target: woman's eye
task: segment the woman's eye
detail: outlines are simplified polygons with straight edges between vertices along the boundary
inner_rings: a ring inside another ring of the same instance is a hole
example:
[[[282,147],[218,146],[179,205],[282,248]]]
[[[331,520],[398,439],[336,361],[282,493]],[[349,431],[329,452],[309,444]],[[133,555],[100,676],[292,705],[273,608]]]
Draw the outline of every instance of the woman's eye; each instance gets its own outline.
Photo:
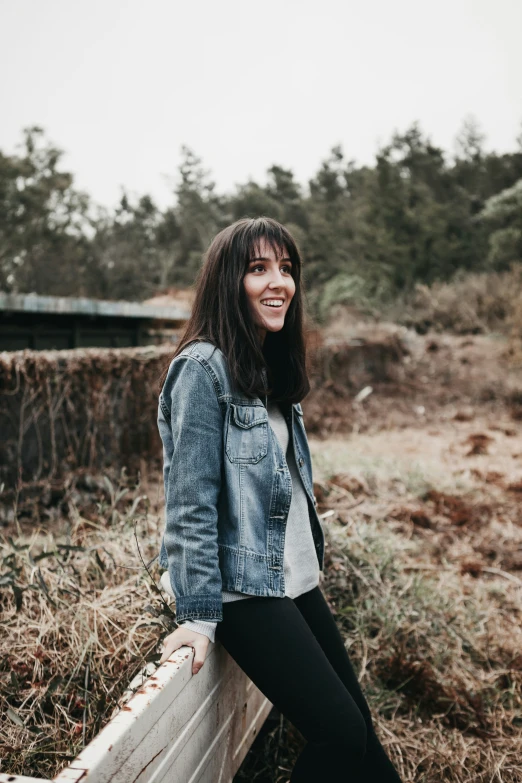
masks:
[[[250,271],[253,272],[257,271],[259,269],[263,272],[265,268],[263,264],[257,264],[252,267],[251,267]],[[290,274],[292,273],[292,268],[289,264],[284,264],[281,268],[282,271],[285,270]]]

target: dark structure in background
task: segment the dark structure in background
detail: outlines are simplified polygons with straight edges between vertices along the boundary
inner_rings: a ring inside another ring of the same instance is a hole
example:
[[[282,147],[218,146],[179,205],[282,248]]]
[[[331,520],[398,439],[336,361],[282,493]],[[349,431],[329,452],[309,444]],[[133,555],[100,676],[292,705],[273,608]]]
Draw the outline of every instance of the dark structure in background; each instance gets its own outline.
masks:
[[[178,331],[190,314],[184,306],[154,306],[122,301],[106,301],[81,298],[46,296],[31,294],[8,294],[0,292],[0,351],[68,349],[88,347],[122,348],[176,341]]]

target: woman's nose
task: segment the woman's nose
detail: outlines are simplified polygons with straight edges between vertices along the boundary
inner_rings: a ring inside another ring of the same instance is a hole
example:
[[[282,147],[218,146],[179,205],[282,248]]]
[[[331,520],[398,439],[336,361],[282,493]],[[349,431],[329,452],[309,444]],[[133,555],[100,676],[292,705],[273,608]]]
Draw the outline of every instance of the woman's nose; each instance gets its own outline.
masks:
[[[281,272],[279,271],[272,273],[271,279],[269,283],[269,287],[280,287],[284,285],[285,279]]]

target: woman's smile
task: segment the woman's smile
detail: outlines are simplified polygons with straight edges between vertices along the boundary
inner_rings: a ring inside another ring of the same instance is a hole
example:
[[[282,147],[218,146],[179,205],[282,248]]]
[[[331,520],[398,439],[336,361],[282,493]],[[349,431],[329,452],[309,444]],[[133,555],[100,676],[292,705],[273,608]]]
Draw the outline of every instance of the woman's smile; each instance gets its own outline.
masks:
[[[282,307],[284,303],[284,299],[263,299],[265,300],[261,300],[261,303],[266,306],[272,308],[277,308],[275,309]]]
[[[278,307],[282,306],[284,299],[272,299],[268,300],[262,300],[262,303],[268,306],[275,307],[273,306]]]

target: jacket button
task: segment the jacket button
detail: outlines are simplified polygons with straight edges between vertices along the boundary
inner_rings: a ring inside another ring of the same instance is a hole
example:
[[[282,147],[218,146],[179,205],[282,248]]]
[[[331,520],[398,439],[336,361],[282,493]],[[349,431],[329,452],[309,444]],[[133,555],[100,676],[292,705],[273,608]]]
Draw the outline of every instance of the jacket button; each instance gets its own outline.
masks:
[[[304,464],[304,461],[302,457],[299,460],[299,465],[301,468]]]

